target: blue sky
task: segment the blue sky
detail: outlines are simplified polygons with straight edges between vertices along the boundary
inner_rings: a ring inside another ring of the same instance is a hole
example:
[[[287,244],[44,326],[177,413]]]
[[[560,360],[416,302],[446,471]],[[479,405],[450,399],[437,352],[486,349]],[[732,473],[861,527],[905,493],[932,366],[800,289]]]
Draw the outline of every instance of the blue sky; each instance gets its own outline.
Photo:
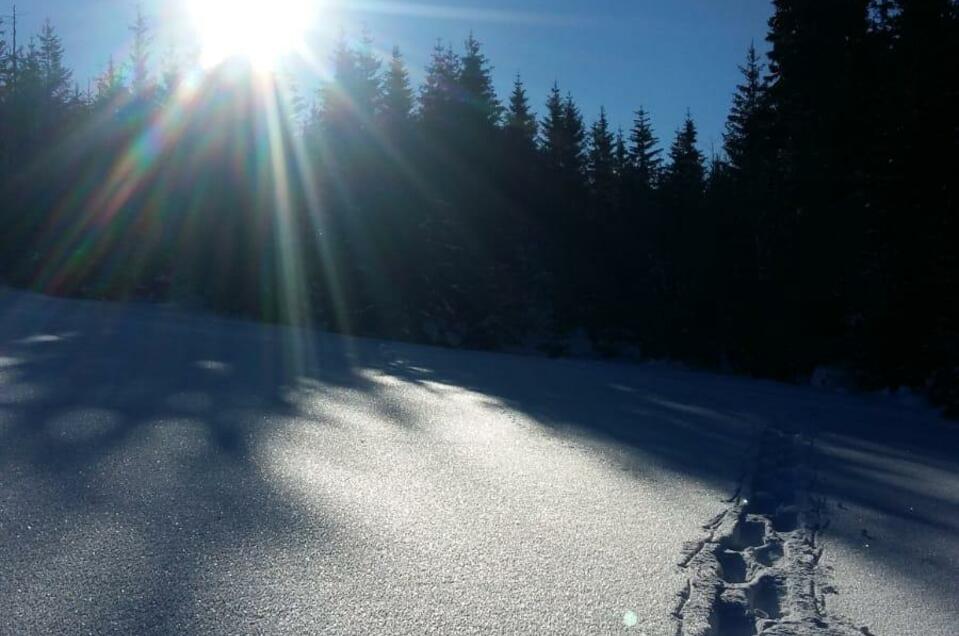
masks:
[[[365,23],[384,52],[395,43],[402,47],[416,79],[420,77],[436,38],[453,41],[457,48],[472,28],[495,66],[494,74],[501,97],[507,96],[514,74],[521,73],[539,111],[554,80],[574,95],[588,120],[595,118],[601,105],[607,106],[613,124],[628,127],[632,112],[642,104],[650,111],[659,137],[666,146],[689,107],[700,127],[703,151],[721,146],[721,134],[732,91],[739,80],[738,67],[751,40],[761,49],[772,4],[767,0],[505,0],[450,0],[354,2],[339,0],[340,7],[323,12],[310,40],[318,59],[327,60],[332,34],[341,29],[355,33]],[[50,17],[63,37],[69,61],[82,85],[102,70],[111,54],[122,60],[129,42],[128,26],[138,0],[18,0],[22,34],[34,33],[45,18]],[[156,50],[163,54],[174,45],[183,52],[195,44],[187,25],[184,4],[192,0],[142,0],[141,4],[157,29]],[[319,79],[305,73],[300,79],[307,93]],[[9,14],[10,0],[0,0],[5,4],[0,13]],[[264,12],[269,10],[270,0],[264,0]]]

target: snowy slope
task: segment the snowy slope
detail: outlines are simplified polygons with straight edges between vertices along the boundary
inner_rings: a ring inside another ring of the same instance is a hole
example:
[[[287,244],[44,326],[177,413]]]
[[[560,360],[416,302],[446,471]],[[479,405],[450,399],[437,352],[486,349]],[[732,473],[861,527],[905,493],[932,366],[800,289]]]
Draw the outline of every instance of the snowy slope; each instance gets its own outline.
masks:
[[[865,628],[878,635],[959,633],[959,616],[950,600],[959,569],[956,548],[957,441],[929,411],[885,398],[851,398],[763,382],[682,371],[660,365],[634,366],[439,350],[180,314],[169,310],[48,299],[16,292],[0,294],[0,632],[193,633],[635,633],[650,636],[703,633],[798,633],[820,618],[832,630]],[[752,493],[774,489],[756,453],[795,458],[796,471],[813,479],[795,481],[798,526],[783,525],[784,497],[765,518]],[[787,548],[809,531],[823,552],[809,575],[819,587],[808,623],[791,627],[804,597],[796,592],[798,551]],[[710,568],[721,542],[768,517],[758,546],[739,546],[755,577]],[[769,568],[757,562],[757,548],[788,546]],[[914,517],[891,505],[903,496],[913,501]],[[726,611],[741,600],[747,626]],[[828,528],[812,532],[812,506]],[[863,528],[873,540],[867,552],[858,542]]]

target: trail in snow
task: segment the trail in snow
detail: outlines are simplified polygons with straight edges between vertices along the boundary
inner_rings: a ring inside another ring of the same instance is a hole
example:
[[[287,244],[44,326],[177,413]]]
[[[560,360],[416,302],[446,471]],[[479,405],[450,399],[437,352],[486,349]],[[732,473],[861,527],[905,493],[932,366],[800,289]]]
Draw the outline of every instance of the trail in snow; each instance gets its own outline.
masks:
[[[680,605],[676,612],[678,636],[754,636],[758,634],[773,636],[850,636],[868,633],[868,627],[855,627],[845,619],[827,614],[820,589],[823,576],[819,569],[823,548],[818,540],[825,523],[821,502],[812,495],[817,477],[814,461],[814,441],[810,434],[767,428],[760,433],[752,469],[726,511],[706,525],[707,537],[691,546],[680,565],[689,571],[689,585],[680,595]]]

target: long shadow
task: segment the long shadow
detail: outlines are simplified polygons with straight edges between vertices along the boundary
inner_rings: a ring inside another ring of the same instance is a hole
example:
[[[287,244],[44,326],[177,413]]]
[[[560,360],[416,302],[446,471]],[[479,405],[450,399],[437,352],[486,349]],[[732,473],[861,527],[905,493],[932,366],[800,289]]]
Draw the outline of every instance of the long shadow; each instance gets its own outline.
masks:
[[[117,615],[141,632],[145,610],[159,632],[187,631],[193,609],[188,590],[201,582],[205,562],[256,544],[292,542],[315,526],[336,533],[336,517],[303,510],[257,463],[256,443],[284,418],[304,418],[316,426],[342,425],[323,408],[305,411],[295,394],[306,387],[322,404],[323,394],[344,390],[365,394],[383,421],[411,430],[422,424],[423,414],[400,400],[388,399],[378,376],[445,400],[443,388],[472,392],[486,409],[517,414],[535,423],[541,435],[605,442],[625,450],[630,470],[682,475],[730,493],[758,430],[767,425],[791,431],[807,428],[867,440],[891,460],[906,450],[956,474],[949,447],[956,437],[942,437],[937,420],[913,409],[764,382],[683,371],[662,365],[641,366],[451,351],[326,335],[305,330],[186,315],[156,308],[61,301],[11,293],[0,298],[0,553],[16,556],[1,567],[20,574],[0,578],[0,597],[25,602],[14,590],[34,564],[55,561],[71,534],[70,522],[88,518],[91,512],[116,515],[118,531],[135,537],[149,567],[125,580],[140,593],[105,596],[88,620]],[[74,566],[74,576],[93,576],[105,591],[115,585],[116,574],[103,570],[93,558]],[[900,496],[926,497],[926,511],[940,503],[933,494],[903,491]],[[931,517],[925,521],[945,531],[953,527]],[[116,549],[131,549],[119,538]],[[156,475],[174,476],[157,484]]]
[[[236,324],[233,330],[196,329],[196,321],[135,307],[127,309],[84,303],[66,303],[16,294],[2,299],[0,354],[0,609],[5,629],[28,633],[67,633],[85,629],[118,633],[180,633],[209,631],[198,625],[195,591],[208,580],[211,563],[227,561],[236,553],[268,553],[273,546],[295,543],[299,535],[338,532],[336,516],[305,510],[263,471],[252,451],[266,420],[300,416],[299,407],[288,397],[304,374],[327,387],[362,384],[343,362],[351,353],[331,346],[322,360],[299,361],[286,358],[273,333]],[[59,596],[65,589],[86,591],[78,599]],[[118,563],[143,564],[133,571],[117,570]]]

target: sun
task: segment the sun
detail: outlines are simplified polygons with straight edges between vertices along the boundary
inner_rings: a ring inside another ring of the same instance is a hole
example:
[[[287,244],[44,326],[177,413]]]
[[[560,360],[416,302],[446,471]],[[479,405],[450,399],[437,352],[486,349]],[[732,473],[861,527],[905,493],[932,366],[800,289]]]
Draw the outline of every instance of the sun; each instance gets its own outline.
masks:
[[[200,39],[202,62],[208,68],[216,65],[231,57],[244,57],[260,69],[272,69],[282,57],[297,49],[305,46],[304,39],[316,16],[321,0],[187,0],[191,19]]]

